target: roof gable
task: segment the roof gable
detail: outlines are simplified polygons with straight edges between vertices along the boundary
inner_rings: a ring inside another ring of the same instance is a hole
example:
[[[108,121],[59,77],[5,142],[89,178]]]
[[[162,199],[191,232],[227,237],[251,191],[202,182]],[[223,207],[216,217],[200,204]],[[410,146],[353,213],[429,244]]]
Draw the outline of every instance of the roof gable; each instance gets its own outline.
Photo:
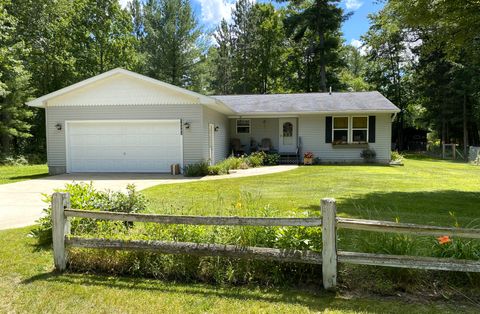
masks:
[[[123,69],[118,68],[99,75],[64,88],[31,101],[26,105],[40,107],[57,106],[61,105],[65,106],[84,105],[107,105],[164,104],[206,104],[213,105],[216,103],[214,99],[170,84],[166,83]]]

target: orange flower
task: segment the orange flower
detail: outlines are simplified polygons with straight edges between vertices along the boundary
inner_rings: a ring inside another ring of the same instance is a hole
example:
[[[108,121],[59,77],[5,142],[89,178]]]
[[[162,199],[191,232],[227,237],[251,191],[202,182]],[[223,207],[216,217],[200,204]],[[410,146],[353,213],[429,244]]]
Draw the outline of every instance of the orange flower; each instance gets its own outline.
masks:
[[[450,243],[452,240],[448,237],[450,236],[441,236],[443,237],[438,237],[437,239],[439,244],[442,245],[448,243]]]

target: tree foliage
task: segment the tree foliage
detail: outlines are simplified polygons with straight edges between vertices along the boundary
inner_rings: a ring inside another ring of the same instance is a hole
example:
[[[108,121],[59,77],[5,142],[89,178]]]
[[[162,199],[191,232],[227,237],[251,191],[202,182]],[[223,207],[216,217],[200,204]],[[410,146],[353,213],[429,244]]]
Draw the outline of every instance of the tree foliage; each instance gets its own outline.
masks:
[[[32,92],[30,85],[30,75],[18,58],[18,55],[22,55],[27,53],[22,42],[17,42],[15,36],[16,20],[8,11],[3,1],[0,5],[0,153],[7,154],[12,153],[20,144],[21,139],[31,137],[29,132],[32,113],[24,104]]]

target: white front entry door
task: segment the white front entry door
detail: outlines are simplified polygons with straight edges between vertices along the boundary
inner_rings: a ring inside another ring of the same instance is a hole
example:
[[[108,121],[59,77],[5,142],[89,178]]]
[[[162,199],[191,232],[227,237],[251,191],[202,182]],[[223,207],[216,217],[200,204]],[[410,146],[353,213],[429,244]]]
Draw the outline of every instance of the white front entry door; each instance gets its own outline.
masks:
[[[182,167],[182,137],[180,127],[180,120],[128,120],[126,121],[67,121],[66,126],[67,172],[170,172],[170,165],[178,163]]]
[[[209,159],[209,163],[210,165],[214,165],[215,163],[215,144],[214,142],[215,128],[214,124],[210,123],[208,126],[208,141]]]
[[[279,121],[279,153],[285,153],[289,152],[290,153],[297,151],[297,118],[280,118]]]

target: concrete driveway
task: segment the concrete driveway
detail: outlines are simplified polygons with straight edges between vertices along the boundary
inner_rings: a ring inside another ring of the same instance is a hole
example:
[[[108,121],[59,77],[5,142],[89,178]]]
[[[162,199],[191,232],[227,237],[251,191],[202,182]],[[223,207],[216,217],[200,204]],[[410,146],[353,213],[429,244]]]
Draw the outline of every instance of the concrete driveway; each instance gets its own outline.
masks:
[[[53,193],[55,189],[59,189],[64,187],[66,183],[77,182],[93,182],[94,186],[99,190],[125,190],[127,184],[132,183],[140,190],[161,184],[180,183],[203,180],[214,180],[258,175],[274,173],[290,170],[298,166],[274,166],[272,167],[265,167],[242,170],[238,170],[229,175],[219,176],[210,176],[199,178],[186,178],[180,175],[176,176],[165,174],[146,174],[124,173],[106,173],[98,174],[94,173],[74,174],[67,174],[54,176],[8,184],[0,185],[0,230],[31,225],[42,216],[42,209],[47,206],[42,200],[42,193],[49,194]]]

